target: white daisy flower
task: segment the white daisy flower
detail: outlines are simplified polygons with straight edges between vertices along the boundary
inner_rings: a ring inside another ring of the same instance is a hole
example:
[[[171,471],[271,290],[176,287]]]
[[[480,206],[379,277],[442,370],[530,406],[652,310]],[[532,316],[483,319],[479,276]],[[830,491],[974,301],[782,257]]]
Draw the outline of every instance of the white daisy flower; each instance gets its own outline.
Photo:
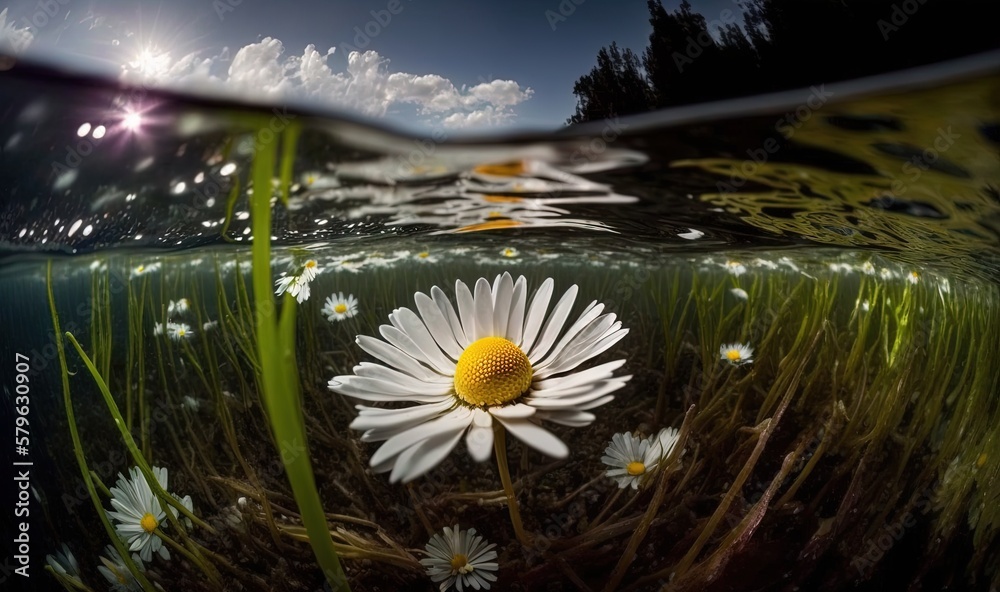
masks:
[[[326,299],[324,307],[321,310],[322,314],[326,315],[329,321],[340,321],[354,316],[358,311],[358,300],[352,295],[345,296],[342,292],[330,296]]]
[[[737,366],[749,363],[752,363],[753,348],[748,344],[732,343],[730,344],[725,344],[720,347],[720,359],[727,361],[733,365]]]
[[[215,329],[219,325],[217,320],[206,321],[202,326],[202,330],[205,332]]]
[[[497,576],[493,572],[498,571],[497,552],[493,550],[496,544],[487,544],[482,536],[477,535],[474,527],[463,532],[456,524],[453,528],[445,527],[443,535],[435,533],[426,546],[428,557],[419,562],[426,567],[427,573],[434,583],[439,583],[440,592],[454,588],[461,592],[468,588],[489,590],[492,583],[497,581]]]
[[[641,439],[628,433],[619,433],[614,435],[601,460],[610,467],[606,472],[606,476],[616,481],[620,489],[629,486],[635,489],[655,471],[663,459],[669,455],[678,440],[679,431],[672,428],[664,428],[656,436]]]
[[[601,314],[605,305],[592,301],[569,328],[562,331],[579,289],[574,285],[565,292],[549,315],[545,315],[555,286],[551,278],[544,281],[529,302],[525,277],[515,280],[506,272],[491,284],[481,277],[472,291],[461,281],[456,281],[457,312],[441,289],[433,286],[430,296],[419,292],[414,295],[419,315],[406,307],[395,310],[389,317],[391,324],[379,327],[384,341],[368,336],[357,337],[361,348],[387,365],[364,362],[354,368],[354,374],[332,378],[328,388],[341,394],[372,402],[414,402],[418,405],[397,409],[358,406],[359,416],[350,424],[353,429],[364,430],[363,442],[386,442],[372,455],[371,466],[378,472],[391,471],[390,480],[408,482],[432,469],[449,454],[463,434],[470,456],[481,463],[491,455],[494,419],[524,443],[552,457],[565,458],[569,451],[563,442],[539,425],[540,419],[575,427],[588,426],[596,417],[588,411],[613,400],[613,394],[632,377],[611,375],[626,362],[622,359],[574,372],[582,364],[608,350],[627,334],[614,314]]]
[[[748,293],[744,290],[740,288],[733,288],[729,290],[733,296],[739,299],[744,301],[748,300]]]
[[[741,263],[737,261],[733,260],[727,260],[725,263],[721,264],[727,271],[737,277],[741,275],[747,271],[746,267]]]
[[[500,251],[500,255],[504,257],[510,258],[514,258],[518,256],[519,252],[515,248],[511,247],[506,247]]]
[[[80,572],[78,563],[75,557],[66,544],[62,543],[61,550],[52,555],[46,555],[46,563],[58,574],[81,584]]]
[[[287,291],[290,294],[295,297],[300,304],[308,299],[310,295],[310,287],[308,281],[303,279],[303,276],[288,275],[284,275],[276,281],[276,295],[280,296]]]
[[[155,323],[154,326],[153,332],[154,336],[158,336],[163,334],[165,330],[165,325],[162,323]]]
[[[184,323],[166,323],[166,329],[167,335],[173,340],[178,341],[191,338],[194,333],[190,327],[190,326]]]
[[[920,274],[916,271],[910,271],[906,278],[909,283],[913,284],[917,284],[920,278]]]
[[[313,281],[319,272],[317,261],[313,259],[309,259],[304,264],[300,276],[305,282],[309,282]]]
[[[150,264],[141,264],[131,270],[130,279],[160,270],[161,263],[157,262]]]
[[[110,592],[131,592],[141,590],[140,584],[131,573],[115,547],[109,544],[105,548],[107,557],[101,556],[100,559],[103,565],[97,567],[98,571],[102,574],[111,585]],[[142,560],[133,555],[133,560],[140,571],[144,571],[144,566]]]
[[[858,267],[859,271],[867,275],[873,275],[876,273],[876,269],[874,265],[873,265],[871,261],[867,261]]]
[[[175,314],[182,314],[187,312],[190,309],[189,302],[186,298],[182,298],[177,301],[172,301],[172,300],[168,303],[167,312],[168,316]]]
[[[414,258],[423,263],[434,263],[438,262],[439,258],[438,256],[432,254],[428,251],[422,251],[414,255]]]
[[[637,489],[641,479],[654,468],[658,458],[654,458],[649,454],[650,442],[628,433],[617,433],[612,436],[611,444],[605,449],[605,456],[602,456],[602,462],[610,467],[606,472],[606,476],[616,481],[619,488],[631,487]]]
[[[164,559],[170,559],[169,551],[160,538],[152,533],[166,520],[166,515],[161,507],[158,498],[153,494],[149,485],[138,467],[133,467],[130,471],[131,478],[126,478],[120,473],[116,486],[109,489],[112,495],[111,504],[117,511],[107,513],[109,519],[117,521],[116,530],[123,540],[130,544],[129,551],[138,551],[141,558],[147,562],[151,560],[153,552],[157,552]],[[167,469],[154,467],[153,473],[163,489],[167,488]]]

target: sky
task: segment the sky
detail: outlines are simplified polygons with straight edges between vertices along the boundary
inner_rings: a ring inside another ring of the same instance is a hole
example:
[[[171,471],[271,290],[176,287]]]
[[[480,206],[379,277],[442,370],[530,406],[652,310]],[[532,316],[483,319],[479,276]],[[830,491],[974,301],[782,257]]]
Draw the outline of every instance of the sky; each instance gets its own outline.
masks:
[[[130,82],[206,94],[230,96],[253,102],[317,105],[383,121],[411,130],[442,129],[477,132],[493,130],[545,130],[561,127],[574,111],[573,83],[595,65],[598,50],[614,41],[641,54],[651,32],[645,0],[513,0],[506,2],[483,2],[419,0],[306,0],[284,3],[255,0],[12,0],[0,15],[0,41],[19,54],[81,72],[102,74]],[[733,0],[693,0],[692,5],[710,21],[733,4]],[[673,10],[680,0],[667,0],[666,7]]]

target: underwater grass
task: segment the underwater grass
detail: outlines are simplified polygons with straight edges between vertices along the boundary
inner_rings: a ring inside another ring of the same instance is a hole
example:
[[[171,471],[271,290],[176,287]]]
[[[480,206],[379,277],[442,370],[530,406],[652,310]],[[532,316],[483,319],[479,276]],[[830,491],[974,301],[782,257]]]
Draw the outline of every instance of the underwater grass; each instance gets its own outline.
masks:
[[[49,306],[52,320],[58,357],[60,365],[64,404],[68,425],[73,443],[74,454],[90,498],[105,530],[129,571],[136,579],[145,592],[153,592],[154,588],[142,572],[136,566],[124,544],[119,538],[106,513],[96,490],[83,450],[82,442],[79,435],[69,386],[69,372],[62,340],[58,313],[56,308],[52,285],[52,260],[48,262],[46,280]]]
[[[303,417],[299,378],[295,360],[295,333],[296,301],[286,292],[278,321],[272,294],[270,238],[271,234],[271,180],[274,172],[276,147],[273,143],[263,142],[257,137],[252,172],[255,190],[250,203],[253,244],[252,284],[256,306],[257,336],[263,396],[274,434],[311,545],[327,581],[337,591],[346,591],[350,589],[332,540],[317,490],[309,456]],[[295,134],[285,132],[283,159],[288,160],[293,155]],[[284,446],[301,447],[304,451],[286,455]]]

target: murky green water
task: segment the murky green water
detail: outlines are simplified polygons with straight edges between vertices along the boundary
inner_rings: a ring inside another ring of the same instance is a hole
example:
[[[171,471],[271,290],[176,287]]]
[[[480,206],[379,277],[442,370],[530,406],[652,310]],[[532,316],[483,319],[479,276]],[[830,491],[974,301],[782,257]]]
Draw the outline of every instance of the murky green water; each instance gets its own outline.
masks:
[[[31,533],[5,565],[30,569],[29,589],[316,590],[338,581],[333,556],[353,590],[430,590],[459,577],[500,590],[646,590],[988,588],[996,586],[1000,493],[1000,376],[990,358],[1000,335],[998,272],[999,171],[997,72],[973,64],[965,75],[861,93],[850,85],[790,93],[769,103],[663,114],[538,137],[455,143],[442,136],[415,138],[297,111],[199,103],[17,69],[4,73],[0,168],[5,399],[12,449],[14,527]],[[455,524],[484,538],[437,549],[426,545]],[[136,553],[131,564],[106,546],[116,542]],[[65,544],[79,566],[66,557],[45,561]]]

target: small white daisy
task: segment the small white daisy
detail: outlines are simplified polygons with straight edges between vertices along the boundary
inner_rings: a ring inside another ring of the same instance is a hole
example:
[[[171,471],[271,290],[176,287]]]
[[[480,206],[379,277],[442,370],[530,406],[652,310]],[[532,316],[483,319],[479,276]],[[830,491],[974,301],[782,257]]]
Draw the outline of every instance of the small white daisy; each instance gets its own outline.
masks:
[[[601,457],[602,462],[610,467],[606,472],[606,476],[616,481],[619,488],[631,487],[637,489],[641,479],[654,467],[659,458],[653,459],[649,453],[649,440],[641,439],[629,433],[617,433],[612,436],[611,444],[605,449],[605,456]]]
[[[329,321],[340,321],[354,316],[358,311],[358,301],[352,294],[345,297],[343,293],[338,293],[328,297],[325,302],[324,306],[321,310],[322,314],[326,315]]]
[[[508,272],[497,276],[492,286],[486,278],[479,278],[472,291],[463,281],[456,281],[457,312],[443,291],[435,285],[430,294],[415,293],[418,314],[405,306],[388,315],[391,325],[381,325],[380,332],[385,341],[362,335],[356,340],[362,349],[387,365],[364,362],[354,368],[354,374],[332,378],[328,388],[341,394],[371,402],[412,402],[418,405],[394,409],[358,405],[359,415],[349,427],[364,431],[363,442],[385,442],[373,455],[370,462],[376,472],[391,471],[390,480],[408,482],[431,470],[451,452],[463,435],[471,458],[482,463],[492,454],[494,421],[526,444],[552,457],[565,458],[570,450],[561,440],[538,424],[543,420],[575,427],[587,426],[597,418],[589,411],[610,401],[631,377],[612,374],[625,363],[624,358],[581,370],[581,365],[611,348],[628,333],[612,313],[601,314],[605,305],[592,301],[570,327],[563,331],[579,289],[571,286],[547,316],[555,282],[549,277],[528,300],[527,280],[522,276],[515,282]]]
[[[494,572],[498,571],[497,552],[493,550],[496,544],[487,544],[482,536],[477,535],[474,528],[463,531],[456,525],[452,528],[444,527],[444,534],[435,533],[426,546],[428,557],[420,561],[432,581],[439,584],[440,592],[454,588],[460,592],[466,589],[489,590],[492,584],[498,580]]]
[[[131,270],[130,279],[160,270],[161,263],[157,262],[150,264],[141,264]]]
[[[739,299],[744,301],[748,300],[748,293],[744,290],[740,288],[733,288],[729,290],[733,296]]]
[[[733,260],[728,260],[724,263],[720,265],[727,270],[727,271],[737,277],[743,274],[747,271],[746,267],[741,263],[737,261]]]
[[[154,326],[153,332],[154,336],[158,336],[164,334],[165,329],[165,325],[162,323],[155,323]]]
[[[52,555],[46,555],[46,563],[57,573],[78,583],[82,583],[80,576],[79,566],[77,561],[73,554],[65,543],[62,543],[61,550]]]
[[[107,513],[109,519],[119,522],[115,526],[118,534],[130,545],[129,551],[138,551],[141,558],[147,562],[151,560],[153,552],[157,552],[164,559],[170,559],[169,551],[160,538],[153,532],[164,523],[166,516],[160,505],[159,499],[153,494],[149,485],[138,467],[133,467],[130,471],[130,478],[126,478],[120,473],[116,486],[109,489],[112,495],[111,504],[117,511]],[[161,487],[167,488],[167,469],[153,467],[153,472]]]
[[[202,326],[202,330],[205,332],[215,329],[219,325],[217,320],[206,321]]]
[[[439,258],[438,256],[432,254],[428,251],[422,251],[414,255],[414,258],[423,263],[434,263],[438,262]]]
[[[733,365],[737,366],[749,363],[752,363],[753,349],[749,344],[732,343],[730,344],[725,344],[720,347],[720,359],[727,361]]]
[[[172,301],[172,300],[168,303],[167,312],[168,316],[175,314],[182,314],[187,312],[190,309],[189,302],[186,298],[182,298],[177,301]]]
[[[906,278],[909,283],[913,284],[917,284],[920,278],[920,274],[916,271],[910,271]]]
[[[313,281],[319,272],[318,264],[317,261],[313,259],[309,259],[304,264],[300,276],[305,282],[309,282]]]
[[[102,574],[111,585],[110,592],[132,592],[141,590],[140,584],[131,573],[115,547],[109,544],[105,548],[106,557],[99,557],[103,565],[97,567],[98,571]],[[144,571],[144,566],[141,559],[133,555],[133,560],[140,571]]]
[[[867,275],[873,275],[876,273],[876,269],[874,265],[873,265],[871,261],[866,261],[858,267],[859,271]]]
[[[655,471],[663,460],[670,454],[679,437],[679,431],[672,428],[664,428],[656,436],[641,439],[628,433],[619,433],[614,435],[601,460],[610,467],[606,472],[606,476],[616,481],[620,489],[629,486],[635,489]]]
[[[276,295],[280,296],[287,291],[291,295],[296,298],[297,302],[300,304],[308,299],[310,295],[310,288],[308,280],[304,280],[303,276],[291,275],[284,275],[276,281]]]
[[[194,333],[190,327],[190,326],[184,323],[167,323],[166,328],[167,335],[173,340],[178,341],[191,338]]]
[[[519,253],[518,250],[512,247],[506,247],[499,252],[501,256],[509,258],[513,258],[517,257]]]

